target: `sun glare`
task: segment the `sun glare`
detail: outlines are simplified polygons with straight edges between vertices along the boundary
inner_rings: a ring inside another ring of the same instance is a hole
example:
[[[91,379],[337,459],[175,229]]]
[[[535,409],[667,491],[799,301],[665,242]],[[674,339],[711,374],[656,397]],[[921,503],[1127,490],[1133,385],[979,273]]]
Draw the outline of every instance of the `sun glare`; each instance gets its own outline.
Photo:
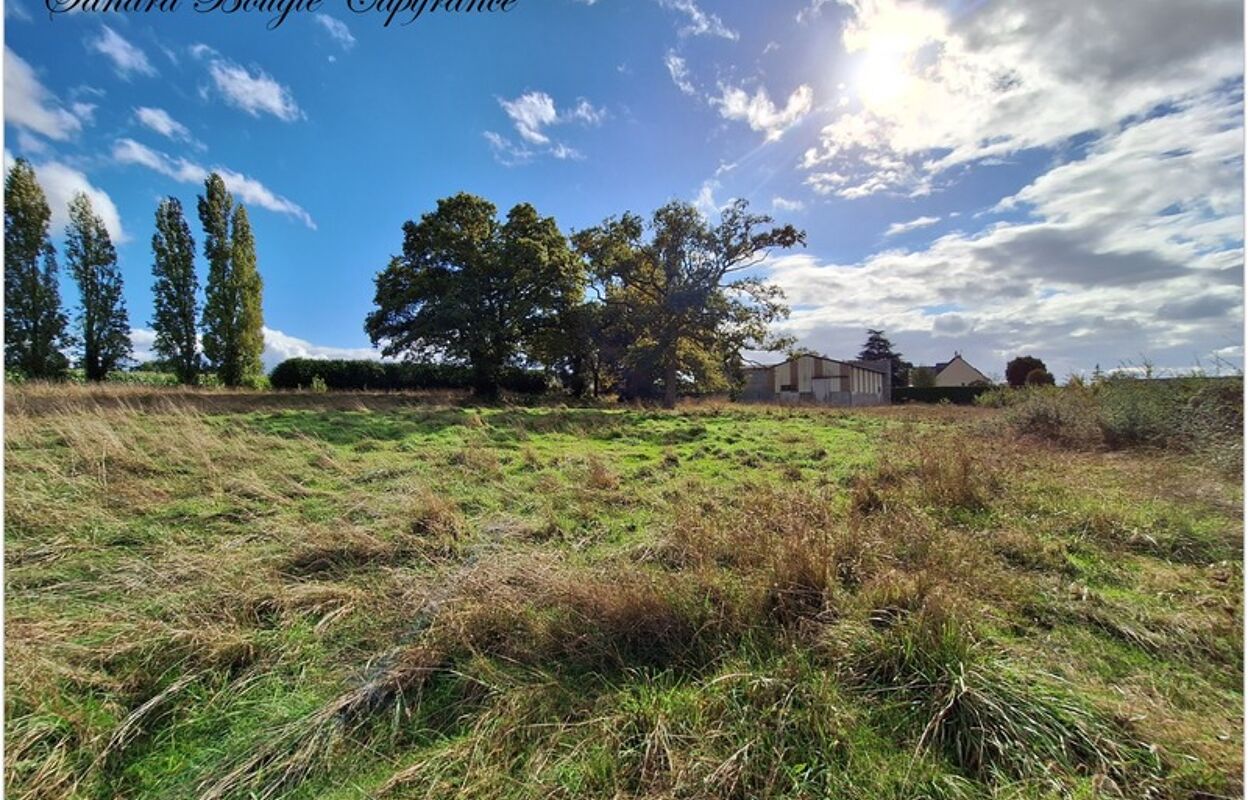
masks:
[[[903,51],[890,48],[873,48],[866,52],[855,73],[853,83],[859,100],[868,108],[891,105],[905,95],[913,83],[913,78],[907,68],[906,58]]]

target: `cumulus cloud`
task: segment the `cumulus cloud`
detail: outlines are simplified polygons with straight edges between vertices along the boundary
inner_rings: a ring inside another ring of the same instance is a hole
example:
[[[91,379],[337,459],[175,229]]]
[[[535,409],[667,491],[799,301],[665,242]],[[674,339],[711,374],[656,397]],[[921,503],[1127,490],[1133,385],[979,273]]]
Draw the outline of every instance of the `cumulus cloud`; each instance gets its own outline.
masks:
[[[4,53],[4,122],[56,141],[67,141],[83,128],[84,116],[89,122],[90,114],[94,107],[81,106],[78,113],[65,108],[56,97],[42,84],[31,66],[6,46]]]
[[[783,255],[770,263],[770,277],[784,288],[795,311],[787,325],[806,345],[830,352],[851,351],[866,327],[885,327],[912,361],[947,359],[946,344],[960,348],[980,369],[999,372],[1008,358],[1028,350],[1038,351],[1059,375],[1147,355],[1162,364],[1185,365],[1242,347],[1243,301],[1243,102],[1238,92],[1223,91],[1190,99],[1162,115],[1136,120],[1093,141],[1079,159],[1056,166],[997,205],[1014,216],[973,233],[953,232],[920,249],[885,250],[856,263],[829,263],[805,253]]]
[[[263,367],[267,371],[288,358],[333,359],[360,359],[381,360],[380,352],[371,348],[347,348],[319,345],[272,328],[262,327],[264,346],[261,357]],[[143,328],[131,328],[130,335],[134,359],[141,363],[153,360],[158,357],[154,351],[155,331]]]
[[[886,231],[884,236],[893,236],[934,225],[942,219],[938,216],[922,216],[906,222],[892,223]]]
[[[533,147],[558,159],[579,159],[584,157],[579,151],[567,144],[555,141],[547,132],[547,128],[570,123],[579,123],[586,126],[600,125],[607,116],[607,111],[580,97],[574,106],[559,111],[551,95],[541,91],[528,91],[513,99],[499,98],[499,104],[510,119],[523,143],[518,144],[492,130],[484,133],[497,161],[509,166],[529,162],[538,152]]]
[[[813,92],[810,86],[803,84],[793,91],[782,109],[777,107],[770,98],[765,88],[759,87],[752,95],[740,87],[721,86],[721,97],[711,99],[712,104],[719,106],[721,114],[724,118],[746,122],[752,130],[763,132],[767,141],[779,140],[787,130],[802,120],[810,111],[813,105]]]
[[[357,41],[346,24],[336,18],[324,13],[316,13],[313,18],[328,34],[331,38],[345,50],[351,50]]]
[[[719,17],[713,14],[703,11],[694,0],[659,0],[659,4],[663,7],[681,13],[686,19],[686,24],[678,30],[680,36],[709,36],[722,38],[736,41],[740,35],[734,30],[725,25]]]
[[[117,163],[139,165],[164,175],[182,183],[202,183],[212,171],[221,176],[228,190],[244,203],[289,216],[302,222],[309,228],[315,230],[316,226],[309,213],[294,202],[274,192],[258,180],[228,168],[219,166],[208,169],[183,157],[174,158],[126,137],[115,142],[112,153],[113,160]]]
[[[87,46],[90,51],[106,56],[112,63],[115,71],[120,77],[128,80],[132,75],[154,76],[156,71],[143,51],[132,44],[107,25],[103,25],[98,36],[88,40]]]
[[[805,203],[800,200],[787,199],[781,196],[774,196],[772,199],[772,207],[778,211],[795,212],[805,209]]]
[[[379,351],[371,348],[347,348],[318,345],[304,339],[293,336],[272,328],[263,327],[264,349],[262,353],[262,363],[267,371],[282,361],[291,358],[334,359],[363,359],[382,360]]]
[[[258,68],[254,73],[247,68],[224,59],[214,58],[209,63],[209,73],[217,90],[227,103],[255,117],[266,113],[288,122],[301,118],[303,114],[289,89]]]
[[[547,144],[551,140],[541,131],[544,127],[554,124],[558,118],[553,99],[545,92],[528,92],[512,100],[500,99],[500,104],[506,113],[512,120],[519,135],[525,140],[534,144]]]
[[[85,193],[90,200],[94,211],[102,220],[114,243],[125,243],[129,238],[122,225],[120,214],[110,196],[102,189],[92,184],[84,173],[64,163],[54,160],[32,163],[38,181],[43,190],[51,212],[50,228],[55,234],[63,233],[69,222],[68,206],[71,199],[78,193]],[[16,160],[6,148],[4,152],[4,167],[6,174]]]
[[[858,102],[824,129],[816,145],[808,150],[802,164],[814,174],[841,174],[858,197],[895,187],[905,192],[955,166],[1037,147],[1053,147],[1080,133],[1109,131],[1123,121],[1146,113],[1177,98],[1191,97],[1243,76],[1243,6],[1236,0],[1206,0],[1177,4],[1167,0],[1140,0],[1128,3],[1090,3],[1083,0],[1021,0],[975,5],[955,15],[939,0],[842,0],[849,10],[841,42],[858,65],[850,87]]]

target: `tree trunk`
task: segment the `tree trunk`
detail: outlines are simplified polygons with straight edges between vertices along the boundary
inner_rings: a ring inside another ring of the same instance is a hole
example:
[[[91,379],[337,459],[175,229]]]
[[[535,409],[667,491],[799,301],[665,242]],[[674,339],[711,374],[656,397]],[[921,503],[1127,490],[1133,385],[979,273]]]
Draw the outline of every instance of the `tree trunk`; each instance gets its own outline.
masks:
[[[663,407],[669,409],[675,409],[677,400],[677,382],[678,372],[676,359],[672,357],[666,360],[664,371],[664,394]]]

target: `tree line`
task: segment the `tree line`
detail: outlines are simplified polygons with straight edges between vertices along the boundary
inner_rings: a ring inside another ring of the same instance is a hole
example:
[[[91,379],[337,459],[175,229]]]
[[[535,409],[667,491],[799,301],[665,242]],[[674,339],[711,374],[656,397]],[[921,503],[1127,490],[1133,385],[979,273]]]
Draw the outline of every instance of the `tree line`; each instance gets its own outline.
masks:
[[[734,201],[713,224],[692,204],[673,200],[645,219],[629,212],[568,236],[528,203],[517,204],[500,220],[496,206],[482,197],[461,193],[438,201],[436,209],[404,224],[402,249],[375,278],[375,307],[365,320],[365,331],[385,357],[464,364],[477,396],[495,397],[506,369],[539,367],[555,374],[567,390],[576,395],[618,394],[623,399],[660,400],[670,408],[682,391],[724,391],[740,378],[743,351],[782,351],[792,340],[771,334],[771,324],[789,314],[780,288],[748,274],[774,249],[805,244],[805,233],[749,211],[746,200]]]
[[[122,277],[112,239],[86,193],[78,193],[71,201],[65,239],[65,264],[79,291],[80,302],[72,324],[60,298],[57,256],[50,235],[51,210],[31,164],[19,158],[5,178],[5,368],[32,379],[57,379],[65,376],[72,355],[88,381],[100,381],[132,359],[129,315],[124,301]],[[172,196],[161,199],[155,213],[156,231],[152,238],[154,315],[150,323],[155,333],[153,350],[182,383],[195,384],[204,370],[212,371],[228,386],[248,385],[261,374],[262,332],[262,281],[257,268],[254,239],[245,207],[234,199],[217,173],[206,178],[204,194],[198,197],[198,214],[204,233],[203,252],[209,267],[202,306],[195,262],[196,246],[179,200]]]

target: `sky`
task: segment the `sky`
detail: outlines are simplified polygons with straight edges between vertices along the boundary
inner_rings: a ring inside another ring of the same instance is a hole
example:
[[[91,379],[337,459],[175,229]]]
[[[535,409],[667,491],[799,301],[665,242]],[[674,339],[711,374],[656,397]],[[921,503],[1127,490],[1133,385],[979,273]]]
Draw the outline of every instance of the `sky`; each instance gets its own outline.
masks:
[[[251,213],[263,279],[267,367],[289,356],[377,357],[363,330],[376,274],[401,247],[401,226],[457,191],[477,193],[504,210],[527,201],[570,233],[626,211],[646,214],[672,198],[694,202],[712,218],[733,198],[807,231],[807,247],[771,254],[760,274],[784,288],[793,313],[782,327],[801,344],[835,358],[856,356],[868,328],[884,329],[907,361],[929,365],[960,353],[983,372],[999,377],[1016,354],[1040,356],[1057,377],[1149,362],[1162,369],[1243,367],[1244,20],[1239,0],[774,0],[516,0],[505,14],[426,14],[406,25],[329,0],[270,29],[266,12],[196,13],[188,0],[173,13],[49,12],[41,0],[7,0],[4,15],[4,159],[29,158],[49,198],[58,248],[71,195],[86,190],[117,242],[137,357],[151,356],[151,236],[159,197],[180,197],[201,245],[194,204],[208,170],[217,170]],[[62,291],[73,305],[72,283],[62,275]]]

